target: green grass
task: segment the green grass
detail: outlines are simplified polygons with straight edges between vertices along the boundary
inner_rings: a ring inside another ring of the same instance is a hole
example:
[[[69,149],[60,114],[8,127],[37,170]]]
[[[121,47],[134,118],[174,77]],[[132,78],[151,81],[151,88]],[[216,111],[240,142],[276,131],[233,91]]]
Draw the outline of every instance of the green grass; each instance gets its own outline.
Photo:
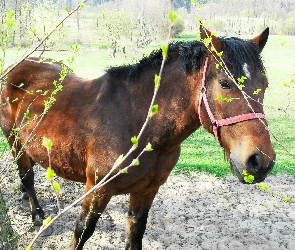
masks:
[[[295,37],[288,37],[270,36],[269,40],[263,52],[263,56],[269,80],[269,86],[267,90],[264,103],[266,105],[264,109],[271,130],[279,142],[272,138],[273,145],[277,153],[277,161],[274,169],[272,173],[287,173],[295,176],[295,159],[287,153],[279,144],[283,145],[293,154],[295,154],[295,131],[294,120],[289,117],[285,117],[283,112],[276,109],[281,108],[285,108],[288,104],[287,88],[282,86],[284,82],[290,82],[290,74],[295,74]],[[173,173],[188,173],[194,171],[205,172],[220,177],[224,176],[230,173],[229,165],[224,160],[223,151],[212,135],[207,133],[203,129],[199,129],[182,143],[182,153]],[[127,59],[123,57],[111,58],[111,52],[106,50],[86,51],[82,49],[75,56],[75,62],[73,66],[76,74],[82,77],[90,79],[98,77],[103,74],[105,69],[111,66],[128,64],[134,62],[134,58]],[[65,60],[73,54],[70,52],[46,52],[44,56],[53,58],[59,60],[61,59]],[[10,49],[7,53],[8,64],[16,61],[20,58],[22,54]],[[290,95],[290,105],[287,110],[295,117],[295,92],[293,88],[293,92]],[[195,38],[191,35],[180,37],[180,40],[191,40]],[[285,45],[281,46],[281,41],[285,41]],[[36,57],[40,52],[33,53]],[[145,51],[150,51],[150,48]]]
[[[218,143],[212,135],[208,133],[202,128],[200,128],[183,142],[181,149],[181,155],[179,160],[177,164],[174,169],[174,173],[179,173],[188,174],[192,171],[204,172],[220,177],[230,174],[230,169],[224,159],[223,149],[219,145]]]

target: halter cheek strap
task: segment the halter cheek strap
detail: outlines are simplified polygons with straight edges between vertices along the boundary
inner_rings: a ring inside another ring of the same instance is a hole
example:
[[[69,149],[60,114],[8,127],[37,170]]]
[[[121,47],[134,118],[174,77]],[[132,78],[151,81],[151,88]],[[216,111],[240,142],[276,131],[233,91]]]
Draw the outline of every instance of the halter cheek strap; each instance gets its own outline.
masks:
[[[208,57],[206,57],[204,68],[203,72],[202,83],[200,94],[198,109],[199,119],[202,125],[203,125],[201,114],[202,101],[204,103],[205,107],[206,110],[211,121],[213,128],[213,132],[216,139],[219,143],[221,147],[222,146],[221,139],[219,133],[219,127],[223,126],[227,126],[233,124],[249,120],[256,119],[265,119],[265,115],[262,113],[251,113],[243,114],[218,120],[216,120],[210,108],[206,93],[207,89],[206,88],[206,74],[208,63]]]

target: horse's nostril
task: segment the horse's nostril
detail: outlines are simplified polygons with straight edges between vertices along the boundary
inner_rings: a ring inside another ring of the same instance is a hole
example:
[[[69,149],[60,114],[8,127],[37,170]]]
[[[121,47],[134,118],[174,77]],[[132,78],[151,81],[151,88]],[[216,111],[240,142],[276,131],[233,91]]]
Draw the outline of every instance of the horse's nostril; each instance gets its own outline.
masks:
[[[256,153],[249,157],[247,161],[246,162],[246,166],[247,170],[251,173],[255,173],[259,172],[259,170],[263,169],[264,164],[263,157],[259,154]]]

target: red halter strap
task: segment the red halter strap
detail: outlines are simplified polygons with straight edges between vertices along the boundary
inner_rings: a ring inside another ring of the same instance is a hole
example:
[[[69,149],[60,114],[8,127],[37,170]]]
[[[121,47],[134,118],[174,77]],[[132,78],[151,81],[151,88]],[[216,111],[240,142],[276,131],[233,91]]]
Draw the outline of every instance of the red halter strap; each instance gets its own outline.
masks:
[[[248,120],[257,119],[265,119],[265,115],[262,113],[251,113],[243,114],[223,119],[217,120],[215,118],[210,108],[207,97],[206,92],[207,91],[206,86],[206,72],[208,64],[208,57],[206,57],[203,74],[202,81],[202,85],[200,93],[199,104],[198,108],[199,118],[202,125],[203,125],[201,114],[201,110],[202,102],[203,101],[207,112],[211,121],[213,128],[213,132],[216,139],[222,147],[222,145],[221,140],[219,134],[218,128],[222,126],[225,126],[241,122]]]

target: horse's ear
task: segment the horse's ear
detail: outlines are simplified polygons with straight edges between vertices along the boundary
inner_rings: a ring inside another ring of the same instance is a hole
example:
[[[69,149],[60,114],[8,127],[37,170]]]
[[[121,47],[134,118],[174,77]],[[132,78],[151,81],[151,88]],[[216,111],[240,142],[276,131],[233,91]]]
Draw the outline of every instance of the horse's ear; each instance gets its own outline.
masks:
[[[212,45],[217,53],[222,51],[222,44],[217,37],[216,37],[208,30],[201,24],[200,27],[200,34],[201,40],[203,40],[206,45],[206,39],[211,38],[211,41],[208,45],[207,49],[211,51],[213,51]]]
[[[252,40],[258,47],[260,51],[260,53],[263,49],[268,39],[269,33],[269,28],[266,28],[262,33],[253,39]]]

